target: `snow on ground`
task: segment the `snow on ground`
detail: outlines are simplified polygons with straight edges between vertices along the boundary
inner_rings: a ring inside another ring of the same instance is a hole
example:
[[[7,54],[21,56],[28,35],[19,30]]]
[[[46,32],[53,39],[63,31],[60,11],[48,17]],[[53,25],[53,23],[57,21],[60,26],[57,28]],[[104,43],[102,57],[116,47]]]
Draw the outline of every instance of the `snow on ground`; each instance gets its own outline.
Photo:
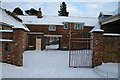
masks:
[[[118,63],[103,63],[103,64],[99,66],[94,68],[94,71],[98,74],[104,77],[109,78],[118,78]]]
[[[2,63],[0,63],[0,80],[2,79]]]
[[[53,50],[54,48],[54,50],[59,48],[59,44],[54,44],[56,45],[52,45],[46,46],[46,50]]]
[[[47,50],[49,51],[43,50],[45,51],[28,51],[24,52],[24,66],[22,67],[18,67],[8,64],[3,63],[3,69],[2,67],[3,72],[2,74],[3,78],[101,78],[101,76],[100,76],[94,72],[92,68],[69,68],[68,63],[69,63],[68,60],[68,51],[52,50]]]

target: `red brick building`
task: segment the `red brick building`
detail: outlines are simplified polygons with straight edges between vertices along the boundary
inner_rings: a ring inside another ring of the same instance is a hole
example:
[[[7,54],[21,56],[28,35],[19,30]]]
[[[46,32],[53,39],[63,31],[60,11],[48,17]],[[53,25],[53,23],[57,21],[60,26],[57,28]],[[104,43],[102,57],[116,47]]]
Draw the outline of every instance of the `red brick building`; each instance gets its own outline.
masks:
[[[120,8],[118,5],[118,9],[117,9],[112,12],[100,12],[99,17],[98,15],[99,22],[97,22],[101,24],[98,24],[95,28],[90,31],[91,32],[92,32],[91,36],[93,39],[93,44],[92,42],[93,46],[93,67],[100,65],[103,63],[109,63],[107,62],[114,63],[120,63],[120,28],[119,30],[120,22]]]
[[[97,18],[83,17],[75,17],[71,16],[67,17],[63,16],[42,16],[42,12],[40,11],[38,11],[38,15],[36,16],[24,15],[20,16],[16,16],[10,12],[0,8],[0,14],[2,18],[0,21],[0,31],[1,35],[0,44],[2,44],[1,47],[1,51],[0,55],[1,59],[0,61],[7,63],[13,64],[18,66],[22,66],[23,64],[23,52],[27,49],[34,48],[32,49],[38,50],[42,50],[46,48],[46,42],[49,42],[49,38],[51,37],[55,37],[59,38],[59,49],[63,49],[65,48],[69,49],[69,45],[70,33],[73,34],[77,34],[77,36],[81,35],[82,34],[89,34],[89,31],[93,29],[97,20]]]
[[[61,49],[65,48],[69,49],[69,38],[70,32],[73,33],[77,33],[78,35],[83,34],[88,34],[90,30],[94,28],[96,21],[97,23],[97,18],[83,17],[75,17],[71,16],[67,17],[63,16],[42,16],[42,13],[39,9],[38,14],[39,15],[35,16],[26,15],[18,16],[18,17],[23,20],[23,24],[25,24],[30,30],[30,32],[28,34],[28,46],[31,47],[32,47],[33,45],[34,49],[38,49],[41,50],[45,49],[46,43],[50,37],[58,37],[59,39],[59,49]]]
[[[23,64],[23,56],[22,56],[24,51],[26,50],[28,42],[27,39],[27,34],[29,30],[26,26],[22,24],[22,20],[18,18],[18,17],[14,15],[10,12],[0,8],[0,13],[1,17],[0,22],[0,35],[1,33],[0,40],[1,47],[0,50],[1,48],[0,53],[0,61],[7,63],[13,64],[18,66],[22,66]]]

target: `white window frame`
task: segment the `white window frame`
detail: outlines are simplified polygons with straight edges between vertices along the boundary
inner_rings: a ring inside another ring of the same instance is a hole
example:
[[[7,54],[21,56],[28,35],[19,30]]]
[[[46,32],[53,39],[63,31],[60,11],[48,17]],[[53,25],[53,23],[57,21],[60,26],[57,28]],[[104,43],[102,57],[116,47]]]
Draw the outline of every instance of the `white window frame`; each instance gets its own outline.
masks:
[[[54,25],[49,25],[49,31],[56,31],[56,26]],[[52,28],[51,29],[51,27],[52,27]],[[53,27],[54,27],[54,28],[53,29]]]
[[[83,30],[84,28],[84,23],[75,23],[74,25],[74,29],[77,30]]]
[[[68,29],[68,24],[69,23],[64,23],[64,29]],[[67,27],[65,26],[66,24],[67,26]]]

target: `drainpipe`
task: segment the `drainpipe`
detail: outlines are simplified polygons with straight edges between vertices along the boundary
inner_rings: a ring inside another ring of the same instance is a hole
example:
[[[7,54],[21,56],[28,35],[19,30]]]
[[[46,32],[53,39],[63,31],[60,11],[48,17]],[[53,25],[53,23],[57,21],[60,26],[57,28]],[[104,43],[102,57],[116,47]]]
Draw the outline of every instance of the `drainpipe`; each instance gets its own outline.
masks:
[[[70,22],[70,27],[69,38],[69,68],[70,66],[70,61],[71,51],[71,47],[70,49],[71,45],[71,24]]]

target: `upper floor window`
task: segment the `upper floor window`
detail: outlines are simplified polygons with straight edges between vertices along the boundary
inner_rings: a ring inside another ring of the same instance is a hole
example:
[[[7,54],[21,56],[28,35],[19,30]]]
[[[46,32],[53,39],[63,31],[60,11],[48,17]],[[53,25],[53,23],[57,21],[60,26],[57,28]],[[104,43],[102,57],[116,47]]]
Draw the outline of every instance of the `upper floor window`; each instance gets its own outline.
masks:
[[[76,30],[80,30],[84,29],[84,24],[82,23],[78,23],[74,24],[74,29]]]
[[[64,23],[64,29],[68,29],[68,23]]]
[[[55,31],[56,29],[55,25],[50,25],[49,27],[49,31]]]

